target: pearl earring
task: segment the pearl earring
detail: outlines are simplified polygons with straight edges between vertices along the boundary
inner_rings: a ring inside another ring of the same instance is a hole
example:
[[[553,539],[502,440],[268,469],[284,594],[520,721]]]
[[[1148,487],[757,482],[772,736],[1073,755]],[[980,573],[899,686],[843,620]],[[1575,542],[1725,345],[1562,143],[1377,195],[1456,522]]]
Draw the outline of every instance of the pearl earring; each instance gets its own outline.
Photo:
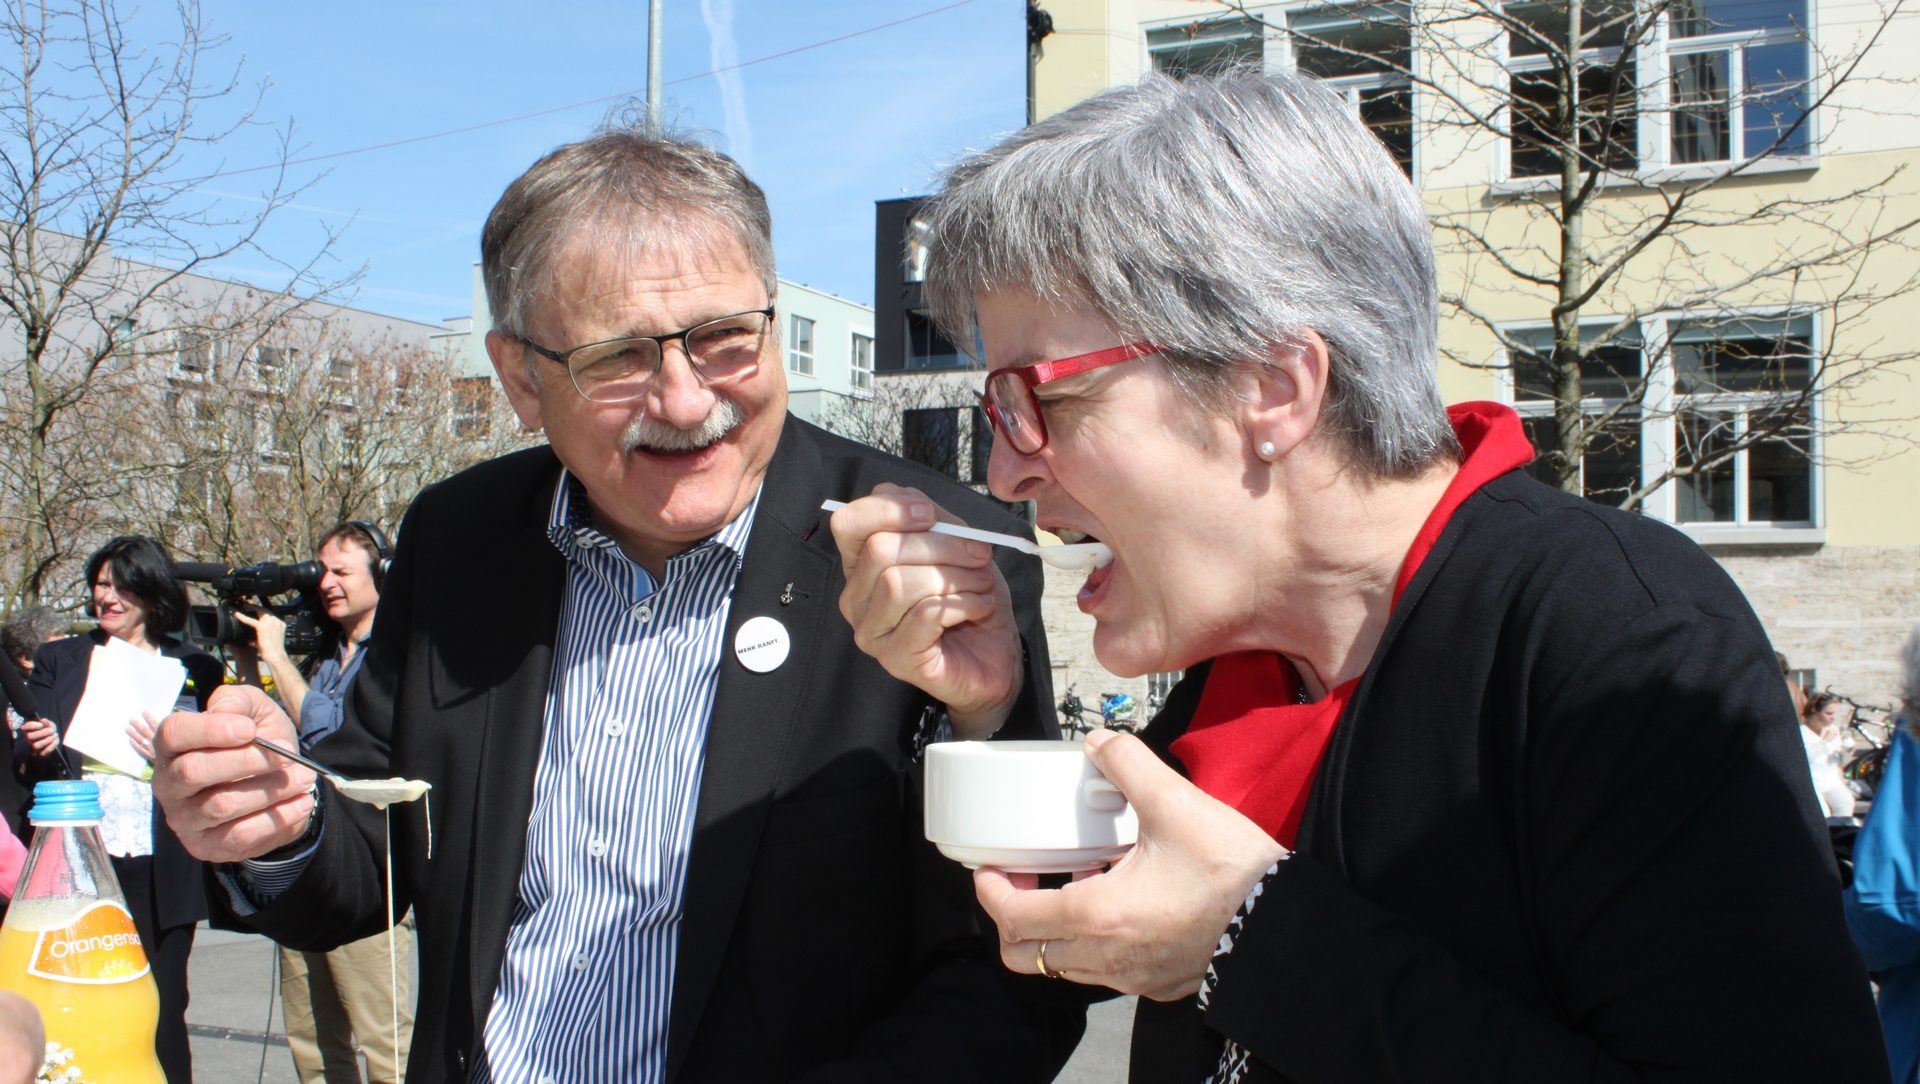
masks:
[[[1271,460],[1276,455],[1277,451],[1276,445],[1271,441],[1263,441],[1258,448],[1258,453],[1263,460]]]

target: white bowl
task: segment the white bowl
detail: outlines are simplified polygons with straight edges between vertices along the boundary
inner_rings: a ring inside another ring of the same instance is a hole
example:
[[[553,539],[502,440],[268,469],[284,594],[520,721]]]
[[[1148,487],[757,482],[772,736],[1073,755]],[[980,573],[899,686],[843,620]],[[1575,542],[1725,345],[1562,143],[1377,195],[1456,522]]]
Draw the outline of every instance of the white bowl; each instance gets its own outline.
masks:
[[[925,834],[943,854],[971,868],[988,866],[1012,872],[1053,873],[1097,869],[1111,863],[1131,848],[1137,837],[1137,817],[1118,790],[1096,771],[1079,741],[942,742],[928,747],[926,763]]]

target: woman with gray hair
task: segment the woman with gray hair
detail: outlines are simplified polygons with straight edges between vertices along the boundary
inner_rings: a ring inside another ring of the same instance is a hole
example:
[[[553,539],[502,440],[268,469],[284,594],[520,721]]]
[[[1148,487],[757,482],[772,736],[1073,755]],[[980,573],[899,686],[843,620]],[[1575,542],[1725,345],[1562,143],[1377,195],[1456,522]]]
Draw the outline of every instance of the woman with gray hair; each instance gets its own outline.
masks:
[[[1670,528],[1539,485],[1520,470],[1532,453],[1512,409],[1487,402],[1444,408],[1436,385],[1436,284],[1427,218],[1406,178],[1337,96],[1305,80],[1241,74],[1117,89],[1035,125],[956,165],[930,209],[929,298],[955,342],[984,344],[984,405],[996,432],[988,480],[1002,500],[1033,502],[1038,527],[1114,551],[1078,592],[1102,664],[1121,675],[1187,670],[1144,738],[1095,732],[1088,754],[1138,810],[1140,843],[1108,869],[1054,889],[1027,875],[980,869],[975,882],[1010,968],[1140,995],[1130,1064],[1135,1081],[1538,1081],[1885,1079],[1866,977],[1840,918],[1837,878],[1768,640],[1737,588],[1701,550]],[[919,493],[884,488],[833,517],[849,573],[841,608],[888,668],[939,665],[946,642],[918,643],[905,633],[932,612],[951,625],[981,618],[946,599],[983,597],[965,542],[925,531],[937,513]]]

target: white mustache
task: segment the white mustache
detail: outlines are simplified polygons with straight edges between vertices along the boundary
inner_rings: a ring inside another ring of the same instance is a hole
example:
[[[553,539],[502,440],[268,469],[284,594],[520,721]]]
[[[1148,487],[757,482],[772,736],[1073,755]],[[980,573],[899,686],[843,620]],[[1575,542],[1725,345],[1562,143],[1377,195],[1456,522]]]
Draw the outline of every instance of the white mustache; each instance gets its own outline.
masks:
[[[622,435],[622,448],[626,451],[641,449],[652,451],[684,452],[701,450],[719,441],[745,421],[745,411],[732,401],[723,398],[717,400],[714,407],[698,426],[686,431],[644,414],[629,422]]]

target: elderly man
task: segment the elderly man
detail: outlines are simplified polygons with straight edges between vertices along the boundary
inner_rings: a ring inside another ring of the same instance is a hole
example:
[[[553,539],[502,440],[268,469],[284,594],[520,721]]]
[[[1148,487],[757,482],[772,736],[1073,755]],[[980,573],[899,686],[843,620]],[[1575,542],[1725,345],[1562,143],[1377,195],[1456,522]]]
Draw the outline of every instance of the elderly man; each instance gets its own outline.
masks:
[[[496,325],[486,344],[518,415],[550,443],[470,470],[422,493],[405,519],[370,650],[343,728],[319,754],[349,776],[410,776],[433,784],[426,804],[391,808],[392,882],[383,877],[385,825],[247,741],[257,734],[288,742],[291,726],[257,691],[228,690],[206,715],[170,716],[161,732],[156,790],[194,851],[232,866],[223,878],[233,910],[283,943],[319,950],[372,932],[411,904],[417,914],[422,983],[408,1081],[1051,1080],[1083,1025],[1080,1009],[1005,972],[976,920],[965,875],[920,839],[914,761],[934,735],[1050,734],[1036,564],[975,550],[959,565],[900,574],[917,593],[869,658],[835,608],[845,577],[820,501],[906,485],[981,526],[1021,529],[1002,509],[936,474],[828,435],[786,415],[769,216],[761,189],[712,149],[646,133],[610,132],[555,151],[510,185],[484,227],[483,268]]]

